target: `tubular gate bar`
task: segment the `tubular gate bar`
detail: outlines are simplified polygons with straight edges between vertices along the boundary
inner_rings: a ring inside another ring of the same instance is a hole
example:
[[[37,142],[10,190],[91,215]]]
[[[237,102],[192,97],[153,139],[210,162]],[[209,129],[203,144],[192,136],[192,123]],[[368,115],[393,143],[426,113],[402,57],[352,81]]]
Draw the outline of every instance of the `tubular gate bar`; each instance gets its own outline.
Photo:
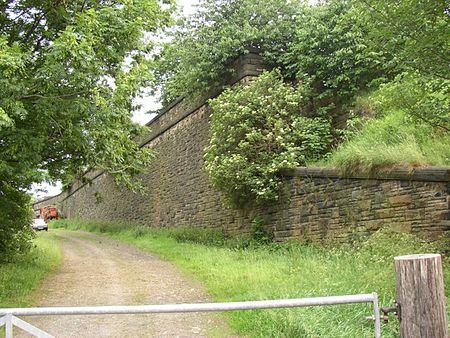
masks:
[[[375,338],[381,338],[381,326],[378,300],[378,296],[376,292],[369,294],[351,295],[309,298],[256,301],[217,303],[185,304],[149,305],[127,306],[103,306],[81,307],[14,308],[8,308],[0,309],[0,327],[5,325],[5,332],[6,338],[13,338],[13,325],[18,327],[39,338],[51,338],[54,337],[19,318],[15,316],[71,315],[126,314],[166,313],[205,312],[221,311],[244,310],[317,306],[360,303],[373,303],[373,315],[371,318],[375,323]]]

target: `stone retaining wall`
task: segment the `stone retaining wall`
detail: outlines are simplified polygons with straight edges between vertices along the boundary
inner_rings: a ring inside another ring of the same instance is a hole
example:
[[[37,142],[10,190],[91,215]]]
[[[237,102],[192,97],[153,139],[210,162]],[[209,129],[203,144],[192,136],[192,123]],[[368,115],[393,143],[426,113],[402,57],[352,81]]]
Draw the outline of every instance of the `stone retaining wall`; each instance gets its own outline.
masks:
[[[86,173],[86,180],[74,182],[68,191],[52,199],[41,202],[34,207],[44,204],[58,204],[63,214],[69,218],[132,222],[154,227],[168,227],[187,226],[203,228],[219,228],[230,234],[241,234],[249,231],[248,225],[256,215],[261,216],[272,230],[276,239],[305,238],[321,242],[341,242],[367,235],[385,225],[433,238],[450,233],[450,168],[398,169],[375,178],[362,175],[343,177],[334,169],[304,168],[283,171],[285,190],[280,202],[262,209],[247,208],[235,210],[227,206],[222,195],[211,186],[203,168],[203,151],[209,140],[209,125],[210,111],[207,104],[192,108],[182,100],[178,100],[159,114],[150,124],[151,132],[141,140],[142,146],[151,147],[158,153],[155,161],[141,177],[148,189],[147,195],[143,196],[115,186],[111,177],[101,172]],[[261,59],[255,54],[250,53],[238,60],[239,66],[246,65],[234,80],[244,82],[261,71],[263,67]]]
[[[320,168],[301,168],[294,170],[286,170],[284,173],[287,190],[285,204],[277,214],[274,222],[276,239],[306,237],[317,241],[340,242],[367,235],[383,226],[389,226],[403,231],[417,234],[423,237],[436,238],[450,231],[450,168],[434,168],[398,169],[373,177],[362,175],[355,175],[351,177],[343,177],[337,170]]]

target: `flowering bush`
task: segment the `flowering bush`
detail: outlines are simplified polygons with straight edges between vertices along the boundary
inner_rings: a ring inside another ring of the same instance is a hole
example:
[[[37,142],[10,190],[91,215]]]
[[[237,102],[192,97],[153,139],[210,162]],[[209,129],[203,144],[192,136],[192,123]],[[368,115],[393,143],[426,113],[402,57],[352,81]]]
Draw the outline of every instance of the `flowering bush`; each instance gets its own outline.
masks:
[[[278,70],[263,73],[259,78],[247,85],[226,90],[218,97],[209,101],[212,109],[211,124],[212,133],[210,143],[205,152],[206,169],[214,186],[225,192],[231,203],[236,206],[255,201],[261,203],[278,199],[281,181],[277,174],[281,168],[293,168],[304,164],[308,160],[315,160],[323,156],[329,149],[332,138],[330,120],[323,117],[306,117],[301,115],[302,97],[301,88],[295,88],[284,83]]]

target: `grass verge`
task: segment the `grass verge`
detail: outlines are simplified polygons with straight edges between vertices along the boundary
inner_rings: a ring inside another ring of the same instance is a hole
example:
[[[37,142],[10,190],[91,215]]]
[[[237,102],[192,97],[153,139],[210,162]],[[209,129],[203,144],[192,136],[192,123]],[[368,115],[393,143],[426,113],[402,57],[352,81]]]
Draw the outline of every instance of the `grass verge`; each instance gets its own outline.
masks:
[[[337,167],[343,172],[349,174],[359,172],[374,173],[399,166],[407,167],[426,166],[432,165],[437,166],[450,166],[450,133],[434,129],[424,122],[413,121],[406,113],[396,111],[380,118],[371,120],[351,138],[337,147],[335,151],[330,154],[328,158],[311,164],[317,166]]]
[[[34,246],[28,255],[19,257],[14,262],[10,263],[0,264],[0,308],[7,307],[23,307],[30,306],[33,302],[33,291],[38,288],[46,276],[53,271],[58,266],[61,261],[62,255],[60,249],[53,239],[52,233],[39,233],[34,240]]]
[[[410,235],[400,234],[385,230],[377,233],[367,241],[358,245],[329,249],[296,242],[276,243],[265,245],[245,244],[228,241],[217,232],[211,237],[215,239],[210,242],[197,231],[184,229],[176,230],[154,230],[140,226],[94,222],[68,221],[59,221],[53,226],[102,232],[172,261],[185,271],[204,283],[215,301],[230,301],[293,298],[379,292],[381,306],[391,306],[395,298],[395,284],[393,264],[393,257],[404,254],[435,251],[433,246]],[[371,314],[371,305],[362,304],[296,309],[283,309],[231,312],[227,313],[231,327],[239,334],[254,337],[373,337],[373,323],[364,319]],[[398,337],[398,322],[393,318],[388,324],[383,324],[383,337]],[[445,261],[446,297],[450,297],[450,287],[449,262]],[[202,244],[195,243],[197,237]]]

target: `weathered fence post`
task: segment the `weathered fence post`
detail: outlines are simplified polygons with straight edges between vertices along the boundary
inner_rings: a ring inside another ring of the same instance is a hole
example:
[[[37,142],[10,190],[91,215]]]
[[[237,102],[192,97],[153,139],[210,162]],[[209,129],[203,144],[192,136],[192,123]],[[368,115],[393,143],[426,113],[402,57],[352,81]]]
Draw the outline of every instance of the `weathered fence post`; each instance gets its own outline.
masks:
[[[396,284],[397,294],[397,301],[399,305],[400,323],[400,333],[402,338],[419,338],[423,337],[448,338],[448,329],[443,276],[441,258],[440,254],[418,254],[412,255],[395,257]]]

